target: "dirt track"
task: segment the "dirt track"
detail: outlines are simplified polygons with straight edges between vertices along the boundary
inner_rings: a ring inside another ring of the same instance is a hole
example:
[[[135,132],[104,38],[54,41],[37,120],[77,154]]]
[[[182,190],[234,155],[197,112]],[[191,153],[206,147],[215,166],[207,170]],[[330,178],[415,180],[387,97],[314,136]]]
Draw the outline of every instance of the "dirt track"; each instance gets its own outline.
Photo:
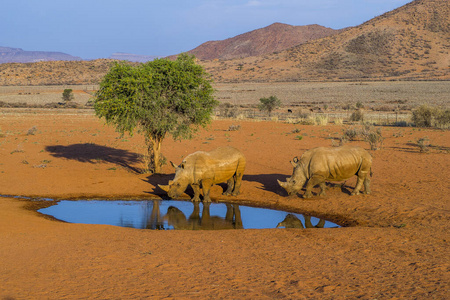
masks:
[[[292,168],[288,160],[313,146],[331,146],[330,137],[337,137],[342,131],[340,126],[303,126],[272,122],[214,121],[208,131],[201,131],[198,137],[191,141],[175,142],[167,138],[163,144],[163,155],[178,164],[184,156],[198,150],[209,150],[221,145],[231,145],[241,149],[247,158],[247,168],[241,195],[230,200],[318,215],[341,223],[355,226],[337,229],[288,229],[204,231],[149,231],[101,225],[68,224],[45,219],[33,211],[24,209],[30,202],[11,198],[0,198],[0,299],[129,299],[146,298],[187,299],[195,298],[270,299],[277,298],[300,299],[390,299],[395,298],[418,299],[446,299],[449,294],[449,224],[450,131],[386,127],[382,128],[385,141],[383,150],[371,151],[374,159],[371,195],[350,197],[347,192],[354,186],[354,180],[348,181],[344,189],[329,188],[327,196],[310,199],[288,198],[275,181],[290,176]],[[138,154],[145,150],[141,136],[118,138],[118,134],[91,115],[43,114],[9,114],[0,114],[0,194],[69,198],[73,197],[156,198],[164,197],[163,192],[155,187],[173,177],[173,169],[167,165],[163,168],[165,175],[152,176],[134,172],[142,167]],[[428,153],[420,153],[415,143],[417,139],[426,135],[433,145]],[[212,191],[212,199],[222,200],[221,187],[217,186]],[[226,131],[231,124],[242,125],[239,131]],[[38,129],[34,135],[25,134],[34,126]],[[350,142],[368,148],[367,142]],[[301,133],[291,133],[296,127]]]

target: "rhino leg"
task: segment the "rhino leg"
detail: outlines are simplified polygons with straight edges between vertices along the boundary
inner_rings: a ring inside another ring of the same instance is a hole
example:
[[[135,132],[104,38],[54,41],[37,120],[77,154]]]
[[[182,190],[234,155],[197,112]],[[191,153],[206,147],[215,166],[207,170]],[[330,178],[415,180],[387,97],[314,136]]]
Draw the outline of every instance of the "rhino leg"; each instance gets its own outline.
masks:
[[[308,180],[308,181],[306,185],[306,191],[303,197],[306,198],[311,198],[312,196],[312,191],[313,187],[324,182],[325,180],[322,176],[314,175]]]
[[[235,181],[234,176],[229,179],[228,178],[227,185],[228,185],[227,190],[222,194],[225,195],[231,195],[235,185]]]
[[[192,186],[194,193],[194,197],[190,200],[193,202],[200,202],[200,185],[198,184],[191,184],[191,188]]]
[[[210,194],[210,190],[213,184],[214,183],[210,180],[203,180],[202,183],[203,197],[203,201],[204,203],[208,203],[211,202]]]
[[[366,176],[365,180],[364,181],[364,192],[365,194],[369,194],[371,193],[370,184],[370,180],[369,176]]]
[[[323,182],[321,182],[320,185],[320,191],[319,196],[325,196],[326,194],[326,185],[325,181]]]
[[[363,176],[358,176],[357,182],[355,188],[351,194],[352,195],[359,195],[360,190],[362,187],[364,180],[365,179],[361,177]]]
[[[234,188],[233,192],[232,193],[233,196],[236,196],[240,194],[240,189],[242,181],[243,174],[243,170],[238,170],[236,174],[233,177],[235,181]]]

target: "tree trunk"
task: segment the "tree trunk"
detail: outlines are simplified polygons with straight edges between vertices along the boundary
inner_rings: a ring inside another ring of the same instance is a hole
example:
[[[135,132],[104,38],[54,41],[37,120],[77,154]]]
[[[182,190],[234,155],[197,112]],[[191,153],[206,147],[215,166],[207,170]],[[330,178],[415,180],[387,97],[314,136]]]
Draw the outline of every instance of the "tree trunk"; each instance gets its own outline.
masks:
[[[157,174],[161,173],[161,146],[163,138],[164,137],[154,136],[147,136],[146,141],[148,149],[148,155],[150,159],[148,168],[155,174]]]

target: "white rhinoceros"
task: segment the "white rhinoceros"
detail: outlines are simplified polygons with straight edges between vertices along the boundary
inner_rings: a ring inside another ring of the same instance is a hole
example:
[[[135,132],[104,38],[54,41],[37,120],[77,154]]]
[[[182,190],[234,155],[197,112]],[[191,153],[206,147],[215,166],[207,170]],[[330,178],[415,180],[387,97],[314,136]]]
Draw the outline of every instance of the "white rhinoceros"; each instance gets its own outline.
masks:
[[[238,150],[232,147],[220,147],[212,151],[208,152],[199,151],[191,154],[186,157],[178,167],[172,163],[176,170],[174,181],[169,181],[169,185],[159,185],[159,187],[168,193],[169,197],[176,199],[180,194],[184,192],[189,184],[194,189],[194,196],[191,201],[200,201],[200,189],[203,189],[203,202],[211,202],[210,195],[210,188],[215,184],[227,182],[229,188],[222,194],[237,196],[240,192],[240,188],[244,171],[246,164],[245,156]]]
[[[370,182],[372,159],[371,155],[363,148],[355,146],[343,146],[341,147],[320,147],[311,149],[305,152],[299,159],[296,156],[291,163],[294,167],[292,176],[285,182],[278,181],[279,185],[283,187],[290,195],[295,195],[301,190],[306,182],[306,191],[303,198],[310,198],[312,195],[311,191],[314,186],[319,185],[321,190],[319,195],[325,195],[325,181],[341,181],[346,180],[355,175],[358,177],[356,185],[351,195],[358,195],[363,183],[365,193],[370,194]]]

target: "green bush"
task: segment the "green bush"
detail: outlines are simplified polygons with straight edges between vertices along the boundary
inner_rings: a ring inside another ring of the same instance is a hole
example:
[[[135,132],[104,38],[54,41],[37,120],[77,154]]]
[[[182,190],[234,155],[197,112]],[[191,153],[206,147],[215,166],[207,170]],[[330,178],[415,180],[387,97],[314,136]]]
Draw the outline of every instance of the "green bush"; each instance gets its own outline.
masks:
[[[68,102],[72,101],[74,98],[73,90],[71,89],[64,89],[64,91],[62,95],[62,97],[63,101]]]
[[[271,96],[267,98],[260,98],[260,103],[258,107],[260,111],[267,111],[270,117],[272,111],[276,108],[280,106],[281,106],[281,101],[275,96]]]

